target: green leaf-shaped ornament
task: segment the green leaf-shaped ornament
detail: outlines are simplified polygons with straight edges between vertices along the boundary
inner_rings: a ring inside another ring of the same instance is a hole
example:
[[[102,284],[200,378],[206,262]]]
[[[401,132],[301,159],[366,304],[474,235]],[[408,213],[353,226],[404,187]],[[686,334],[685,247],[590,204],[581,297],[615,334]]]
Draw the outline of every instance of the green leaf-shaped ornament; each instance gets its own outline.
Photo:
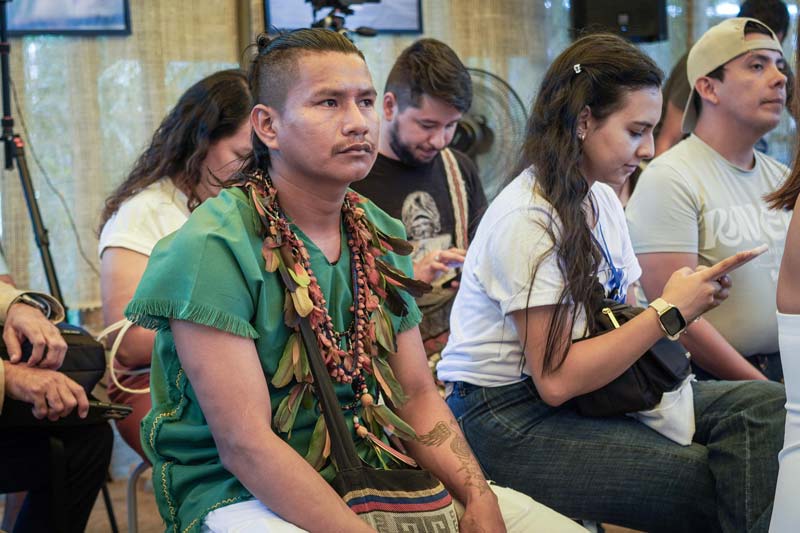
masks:
[[[294,263],[293,268],[287,268],[287,271],[297,284],[298,286],[303,287],[308,287],[310,283],[310,277],[304,267],[299,263]]]
[[[308,359],[304,343],[299,338],[293,347],[292,361],[293,359],[293,368],[295,379],[299,382],[304,382],[309,370]]]
[[[397,345],[391,321],[381,305],[374,311],[373,318],[376,328],[376,339],[381,346],[389,353],[397,353]]]
[[[297,334],[293,333],[288,338],[285,346],[275,374],[271,381],[272,385],[278,388],[288,385],[294,375],[294,368],[292,354],[294,347],[298,342]]]
[[[307,317],[312,311],[314,306],[309,296],[307,287],[298,286],[295,291],[290,293],[296,310],[300,317]]]
[[[378,356],[371,359],[373,374],[381,387],[384,393],[394,405],[401,406],[408,400],[400,384],[397,380],[390,365],[387,360],[383,357]]]
[[[316,470],[320,470],[324,465],[330,453],[330,439],[324,418],[321,414],[318,419],[313,431],[310,441],[309,448],[305,456],[305,460]]]
[[[273,424],[277,431],[283,433],[287,433],[289,438],[291,438],[291,431],[294,425],[299,409],[301,401],[308,384],[296,384],[291,390],[288,396],[281,401],[276,412],[273,420]]]
[[[389,431],[403,440],[417,440],[417,435],[413,428],[390,410],[386,405],[376,405],[370,406],[377,421]]]
[[[300,318],[294,306],[294,302],[289,291],[285,291],[284,308],[284,321],[287,327],[292,329],[298,326],[300,322]]]
[[[262,249],[262,253],[264,257],[265,261],[265,271],[271,273],[275,272],[278,268],[280,263],[280,257],[276,250],[269,248],[265,245]]]

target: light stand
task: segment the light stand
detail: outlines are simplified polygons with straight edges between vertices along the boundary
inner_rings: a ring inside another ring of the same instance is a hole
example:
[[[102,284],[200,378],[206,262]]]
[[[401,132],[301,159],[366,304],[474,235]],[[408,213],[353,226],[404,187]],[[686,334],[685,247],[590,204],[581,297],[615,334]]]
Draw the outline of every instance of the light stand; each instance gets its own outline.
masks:
[[[58,281],[49,247],[48,231],[44,226],[37,202],[24,151],[24,143],[20,136],[13,132],[14,121],[11,115],[10,80],[9,64],[10,46],[7,36],[7,22],[6,11],[7,3],[12,0],[0,0],[0,66],[2,74],[2,138],[5,145],[5,168],[10,171],[16,162],[37,245],[39,249],[46,277],[51,295],[63,305],[64,301]]]

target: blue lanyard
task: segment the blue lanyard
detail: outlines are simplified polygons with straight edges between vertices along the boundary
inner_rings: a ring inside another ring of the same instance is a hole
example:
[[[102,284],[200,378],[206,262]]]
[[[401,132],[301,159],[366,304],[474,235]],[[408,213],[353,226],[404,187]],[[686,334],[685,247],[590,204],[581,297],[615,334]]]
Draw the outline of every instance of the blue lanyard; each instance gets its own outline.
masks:
[[[611,278],[607,281],[608,291],[607,297],[620,303],[624,303],[626,299],[626,294],[622,287],[624,274],[623,270],[615,266],[606,242],[603,231],[598,212],[597,215],[597,225],[602,241],[602,245],[594,238],[601,250],[603,256],[611,271]]]

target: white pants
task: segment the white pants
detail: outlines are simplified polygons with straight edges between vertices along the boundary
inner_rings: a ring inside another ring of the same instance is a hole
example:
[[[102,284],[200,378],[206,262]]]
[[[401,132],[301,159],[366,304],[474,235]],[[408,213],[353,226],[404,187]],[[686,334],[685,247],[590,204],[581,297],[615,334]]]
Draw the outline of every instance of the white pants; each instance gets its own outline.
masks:
[[[780,467],[770,529],[770,533],[797,532],[800,524],[800,507],[798,498],[800,494],[800,315],[791,315],[778,313],[779,343],[787,397],[784,447],[779,455]]]
[[[491,485],[492,489],[498,498],[499,504],[507,529],[508,533],[538,532],[567,533],[586,533],[585,529],[575,522],[538,503],[528,496],[509,488]],[[200,533],[304,533],[304,530],[282,519],[257,500],[250,500],[217,509],[207,515]],[[464,507],[455,501],[459,519],[464,511]]]

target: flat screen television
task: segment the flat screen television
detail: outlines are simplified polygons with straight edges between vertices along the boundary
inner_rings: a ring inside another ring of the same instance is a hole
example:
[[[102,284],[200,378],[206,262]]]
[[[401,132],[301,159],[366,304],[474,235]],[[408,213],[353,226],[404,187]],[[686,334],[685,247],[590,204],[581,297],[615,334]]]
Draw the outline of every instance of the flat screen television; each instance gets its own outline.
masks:
[[[608,31],[622,36],[633,42],[652,42],[668,40],[668,33],[666,0],[572,0],[571,7],[573,37],[577,38],[585,34],[600,31]]]

